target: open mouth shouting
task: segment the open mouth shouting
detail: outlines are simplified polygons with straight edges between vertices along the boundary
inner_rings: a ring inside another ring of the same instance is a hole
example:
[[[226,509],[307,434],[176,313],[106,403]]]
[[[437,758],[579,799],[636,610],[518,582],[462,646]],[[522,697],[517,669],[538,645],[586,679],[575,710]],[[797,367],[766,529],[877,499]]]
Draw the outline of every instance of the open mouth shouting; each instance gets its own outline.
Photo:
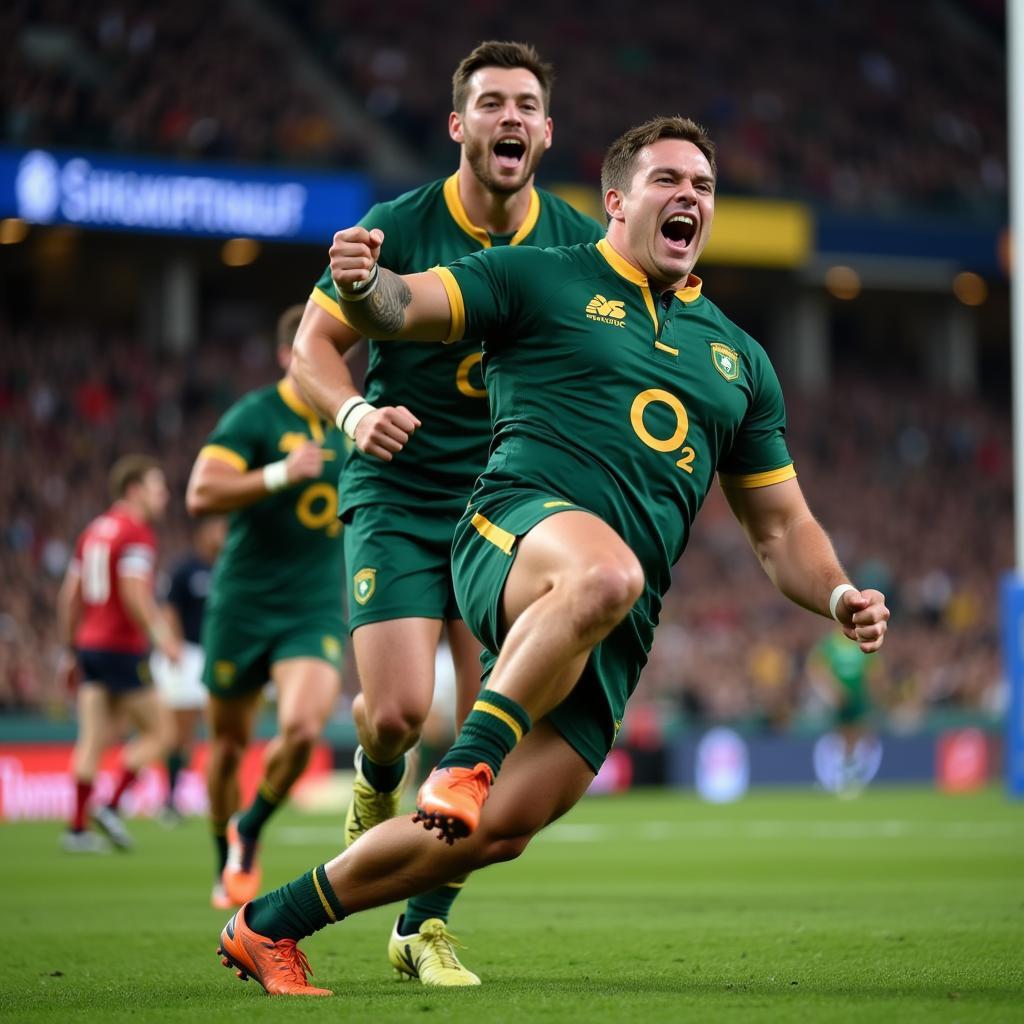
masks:
[[[503,170],[514,170],[520,167],[524,159],[526,151],[525,141],[516,136],[503,136],[496,141],[493,147],[493,152],[498,166]]]
[[[661,233],[667,242],[670,250],[680,254],[686,252],[697,233],[698,225],[696,217],[688,213],[675,213],[668,217],[661,227]]]

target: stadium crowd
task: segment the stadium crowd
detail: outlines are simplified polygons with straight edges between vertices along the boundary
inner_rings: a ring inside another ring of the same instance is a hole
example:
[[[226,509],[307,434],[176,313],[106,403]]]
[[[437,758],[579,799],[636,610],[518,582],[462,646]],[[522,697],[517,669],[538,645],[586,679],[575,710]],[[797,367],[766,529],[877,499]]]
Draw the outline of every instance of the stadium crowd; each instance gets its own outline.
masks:
[[[360,146],[334,123],[320,97],[297,83],[279,42],[255,29],[234,5],[185,0],[169,5],[152,0],[79,5],[65,0],[15,0],[0,7],[0,31],[10,44],[0,75],[4,140],[25,146],[77,146],[126,152],[263,162],[280,160],[345,167],[359,163]]]
[[[527,23],[514,9],[480,0],[459,7],[457,30],[422,0],[368,6],[336,0],[268,0],[264,5],[298,29],[306,50],[297,59],[317,61],[347,93],[441,174],[449,168],[452,146],[443,129],[451,102],[446,69],[481,39],[528,37],[557,68],[554,115],[560,140],[545,160],[545,180],[596,181],[605,146],[627,126],[675,107],[705,123],[720,146],[720,187],[724,192],[796,196],[835,207],[884,212],[918,207],[987,215],[1001,213],[1006,202],[1005,59],[991,7],[982,0],[931,0],[926,4],[784,0],[770,6],[724,0],[713,11],[657,0],[629,22],[629,33],[609,32],[623,12],[611,3],[566,2]],[[322,97],[295,82],[294,56],[274,34],[244,16],[240,5],[116,0],[100,5],[14,0],[0,9],[0,30],[11,43],[0,76],[4,139],[15,145],[72,145],[186,156],[359,167],[362,158],[359,134],[333,119]]]
[[[719,188],[725,192],[795,196],[841,208],[887,211],[914,206],[991,213],[1005,204],[1005,57],[985,3],[896,4],[875,0],[850,5],[832,0],[784,0],[770,5],[724,0],[710,11],[692,4],[652,2],[622,30],[621,4],[571,0],[530,21],[528,37],[557,67],[553,110],[559,144],[544,158],[548,180],[595,181],[606,145],[628,126],[675,109],[704,123],[719,146]],[[458,32],[420,0],[370,6],[335,0],[279,0],[335,75],[360,93],[366,107],[442,169],[450,159],[450,143],[442,130],[450,105],[449,84],[436,69],[455,65],[470,43],[487,38],[516,38],[524,24],[513,8],[481,0],[460,7]]]
[[[893,724],[911,726],[931,707],[994,711],[1001,699],[996,591],[998,573],[1012,563],[1010,431],[1007,411],[987,400],[944,397],[883,380],[843,377],[841,402],[832,392],[814,399],[788,395],[791,445],[811,506],[829,529],[854,581],[886,590],[895,622],[884,653],[885,704]],[[61,324],[18,328],[0,323],[0,419],[0,506],[6,510],[0,542],[0,709],[70,714],[69,695],[53,690],[55,594],[77,531],[107,504],[106,469],[118,453],[139,449],[160,455],[175,499],[159,532],[164,569],[185,549],[189,530],[182,497],[192,460],[217,417],[240,393],[276,378],[268,338],[207,338],[186,358],[156,354],[129,335]],[[707,721],[740,721],[773,729],[786,729],[816,698],[805,672],[806,654],[828,629],[827,623],[803,613],[778,596],[760,569],[717,488],[713,488],[670,592],[637,700],[656,702]]]

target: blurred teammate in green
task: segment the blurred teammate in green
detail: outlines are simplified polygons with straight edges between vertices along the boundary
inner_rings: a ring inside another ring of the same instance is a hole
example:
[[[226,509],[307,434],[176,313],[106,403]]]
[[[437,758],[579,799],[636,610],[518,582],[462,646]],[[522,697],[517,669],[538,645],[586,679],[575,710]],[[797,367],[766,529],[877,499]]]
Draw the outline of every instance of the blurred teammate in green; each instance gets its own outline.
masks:
[[[303,307],[294,305],[279,319],[276,350],[284,375],[276,384],[253,391],[239,400],[223,415],[196,459],[188,485],[187,504],[190,514],[228,513],[228,535],[214,572],[202,626],[203,680],[210,694],[206,712],[211,744],[206,776],[218,870],[211,901],[219,907],[240,905],[258,893],[260,877],[257,849],[262,829],[305,768],[339,695],[344,630],[342,529],[337,517],[337,481],[347,447],[344,436],[330,421],[324,422],[298,389],[291,366],[291,346]],[[262,780],[252,804],[240,814],[239,770],[244,753],[251,740],[266,681],[275,683],[279,733],[267,747]]]
[[[880,658],[868,656],[839,631],[831,631],[813,648],[808,658],[808,672],[811,682],[835,710],[835,729],[842,741],[841,763],[835,777],[835,793],[846,798],[857,796],[867,783],[872,703],[872,688],[877,686],[883,666]]]

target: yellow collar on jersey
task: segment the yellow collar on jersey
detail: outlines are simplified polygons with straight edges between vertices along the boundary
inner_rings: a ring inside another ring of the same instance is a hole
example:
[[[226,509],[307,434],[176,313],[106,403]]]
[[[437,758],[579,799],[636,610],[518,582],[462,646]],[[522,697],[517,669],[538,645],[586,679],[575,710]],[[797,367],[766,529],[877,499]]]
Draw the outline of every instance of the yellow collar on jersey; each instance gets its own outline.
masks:
[[[597,243],[598,250],[615,272],[625,279],[649,292],[649,283],[646,275],[632,264],[615,249],[605,237]],[[679,300],[685,303],[693,302],[700,297],[702,286],[702,279],[690,273],[685,288],[677,289],[674,293]]]
[[[488,232],[471,221],[461,199],[459,191],[459,172],[457,171],[446,180],[443,187],[444,199],[449,212],[456,224],[466,233],[477,241],[485,248],[491,248],[491,241]],[[536,225],[540,212],[540,200],[536,189],[531,188],[530,203],[525,220],[513,236],[509,244],[514,245],[521,243],[532,231]]]
[[[316,411],[303,400],[288,377],[279,380],[277,387],[278,393],[285,405],[299,416],[307,421],[312,438],[320,445],[324,439],[324,432],[321,420]]]

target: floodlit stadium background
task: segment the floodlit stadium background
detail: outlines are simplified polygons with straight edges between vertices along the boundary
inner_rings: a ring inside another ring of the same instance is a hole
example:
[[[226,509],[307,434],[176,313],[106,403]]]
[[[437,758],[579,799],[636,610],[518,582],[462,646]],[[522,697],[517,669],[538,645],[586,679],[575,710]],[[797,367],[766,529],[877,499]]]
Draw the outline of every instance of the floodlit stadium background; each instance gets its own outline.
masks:
[[[791,443],[802,484],[856,582],[884,589],[894,614],[878,704],[879,778],[971,789],[999,775],[1007,689],[999,661],[998,577],[1012,565],[1005,17],[997,0],[723,3],[651,3],[623,21],[621,4],[566,2],[539,19],[483,2],[443,15],[416,0],[380,5],[290,0],[108,4],[13,0],[0,13],[5,52],[0,133],[0,816],[59,817],[71,791],[63,773],[73,728],[70,695],[54,690],[54,597],[76,534],[104,506],[106,468],[118,453],[142,448],[162,456],[177,500],[160,535],[166,567],[188,540],[182,494],[194,455],[220,412],[244,391],[273,379],[270,338],[279,311],[305,299],[323,268],[331,232],[354,222],[371,202],[455,170],[458,149],[446,136],[450,71],[483,38],[527,38],[556,66],[554,147],[542,163],[538,182],[596,214],[601,153],[622,130],[654,114],[682,112],[704,122],[721,149],[715,234],[699,269],[708,295],[769,349],[787,395]],[[808,677],[806,654],[829,627],[774,593],[716,491],[676,572],[652,656],[601,787],[692,782],[703,770],[718,797],[750,783],[828,781],[828,751],[816,746],[832,712]],[[347,706],[358,685],[352,667],[319,766],[349,765],[354,740]],[[160,801],[156,773],[136,798],[141,810]],[[193,777],[189,809],[202,809],[201,783]],[[443,714],[432,742],[444,743]]]

